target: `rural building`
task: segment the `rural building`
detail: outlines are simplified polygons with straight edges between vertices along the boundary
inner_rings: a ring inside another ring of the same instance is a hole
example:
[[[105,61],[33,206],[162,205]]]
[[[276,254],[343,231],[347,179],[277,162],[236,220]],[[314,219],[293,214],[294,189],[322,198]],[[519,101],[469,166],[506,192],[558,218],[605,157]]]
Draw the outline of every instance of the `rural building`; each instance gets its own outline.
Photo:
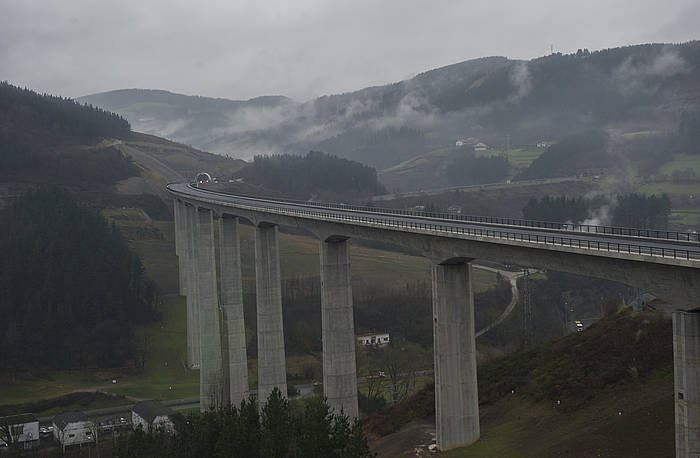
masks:
[[[488,149],[489,148],[488,145],[482,142],[478,142],[474,144],[474,150],[477,151],[484,151]]]
[[[477,138],[473,137],[468,137],[466,138],[458,138],[455,143],[455,146],[460,147],[466,146],[469,145],[474,145],[480,141]]]
[[[356,336],[356,340],[359,344],[367,346],[382,346],[390,344],[390,337],[389,333],[369,333]]]
[[[32,414],[20,414],[10,416],[0,417],[0,444],[18,444],[21,448],[28,449],[39,445],[39,423],[36,417]]]
[[[97,429],[95,423],[88,418],[83,412],[74,411],[57,414],[52,421],[54,438],[61,444],[63,451],[69,446],[93,443],[97,443]]]
[[[174,425],[170,417],[174,413],[171,409],[157,401],[153,400],[137,402],[132,409],[132,424],[134,429],[140,428],[146,431],[156,430],[174,434]]]

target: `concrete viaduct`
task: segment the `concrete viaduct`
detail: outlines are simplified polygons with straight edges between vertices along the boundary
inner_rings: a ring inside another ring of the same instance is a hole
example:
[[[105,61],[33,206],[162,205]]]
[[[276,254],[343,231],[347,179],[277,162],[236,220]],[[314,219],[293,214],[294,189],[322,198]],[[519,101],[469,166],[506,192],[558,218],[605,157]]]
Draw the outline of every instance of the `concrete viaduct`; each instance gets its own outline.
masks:
[[[677,456],[697,456],[700,452],[700,247],[696,234],[580,226],[489,218],[423,214],[404,211],[307,202],[281,201],[218,193],[183,183],[167,185],[175,204],[176,251],[179,261],[181,293],[187,297],[188,364],[200,368],[200,407],[237,403],[248,394],[247,364],[242,296],[238,218],[245,218],[255,226],[255,258],[258,342],[258,394],[262,403],[276,386],[286,395],[287,390],[277,226],[299,227],[315,235],[320,241],[323,366],[323,387],[330,406],[356,418],[358,414],[353,309],[348,240],[354,238],[379,241],[403,246],[422,253],[432,261],[434,358],[437,445],[442,450],[470,444],[480,438],[471,262],[475,259],[561,271],[617,281],[648,291],[673,306],[675,402]],[[214,233],[218,225],[218,245]]]

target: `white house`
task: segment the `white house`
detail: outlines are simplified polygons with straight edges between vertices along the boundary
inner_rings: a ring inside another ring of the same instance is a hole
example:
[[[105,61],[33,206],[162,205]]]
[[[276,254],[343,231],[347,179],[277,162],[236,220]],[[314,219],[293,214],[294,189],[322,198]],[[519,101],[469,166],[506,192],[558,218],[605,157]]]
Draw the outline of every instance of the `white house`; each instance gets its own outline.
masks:
[[[469,145],[474,145],[478,143],[478,139],[474,137],[469,137],[467,138],[458,138],[455,143],[456,148],[457,147],[461,147]]]
[[[61,445],[64,452],[67,446],[78,445],[93,443],[97,443],[97,428],[94,422],[90,420],[83,412],[75,411],[59,413],[53,419],[53,431],[54,437]]]
[[[474,150],[477,151],[484,151],[488,149],[489,148],[488,145],[482,142],[476,142],[478,143],[474,144]]]
[[[39,445],[39,422],[35,416],[30,414],[22,414],[0,417],[0,444],[17,444],[22,448],[29,449]]]
[[[174,425],[170,417],[174,413],[171,409],[157,401],[153,400],[137,402],[132,408],[132,424],[134,429],[140,428],[146,431],[156,430],[173,434],[175,431]]]
[[[389,333],[369,333],[356,336],[356,340],[360,345],[371,346],[382,346],[390,344],[390,337]]]

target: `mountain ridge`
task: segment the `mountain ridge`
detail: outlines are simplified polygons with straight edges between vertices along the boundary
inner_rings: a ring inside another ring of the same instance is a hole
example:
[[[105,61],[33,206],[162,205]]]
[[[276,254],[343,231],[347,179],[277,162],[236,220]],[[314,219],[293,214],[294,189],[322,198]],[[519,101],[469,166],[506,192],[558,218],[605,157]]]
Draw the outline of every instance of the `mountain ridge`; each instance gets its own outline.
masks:
[[[161,105],[145,98],[136,98],[114,110],[128,119],[137,130],[161,136],[217,153],[249,159],[258,154],[283,153],[304,154],[310,150],[320,150],[383,169],[434,149],[453,145],[457,137],[477,137],[491,144],[508,136],[511,143],[534,143],[540,140],[555,140],[574,132],[592,128],[605,128],[622,123],[668,127],[676,124],[679,110],[700,106],[700,41],[678,44],[642,44],[590,52],[586,49],[567,55],[557,53],[525,61],[496,56],[473,59],[425,71],[407,80],[337,94],[325,95],[306,102],[297,102],[282,96],[265,96],[247,101],[232,101],[173,94],[169,102]],[[77,99],[99,105],[99,94]],[[416,143],[416,131],[422,139]]]

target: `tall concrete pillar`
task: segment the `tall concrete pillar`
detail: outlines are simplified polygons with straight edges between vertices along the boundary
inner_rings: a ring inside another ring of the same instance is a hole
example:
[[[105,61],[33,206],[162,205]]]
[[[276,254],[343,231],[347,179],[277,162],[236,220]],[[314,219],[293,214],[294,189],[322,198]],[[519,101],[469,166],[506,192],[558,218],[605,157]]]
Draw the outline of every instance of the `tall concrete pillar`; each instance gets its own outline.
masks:
[[[695,457],[700,456],[700,312],[675,311],[673,315],[674,378],[676,451],[676,457]]]
[[[228,393],[224,393],[224,381],[221,346],[220,319],[217,285],[213,223],[213,215],[211,210],[200,208],[197,212],[197,243],[196,247],[200,342],[200,410],[205,411],[212,407],[217,408],[222,406],[228,397]]]
[[[243,305],[239,235],[237,218],[224,215],[219,219],[220,267],[220,287],[222,315],[222,332],[224,376],[227,380],[230,402],[234,405],[239,405],[242,400],[248,398],[248,377],[244,315]]]
[[[186,236],[186,216],[184,203],[178,199],[174,199],[174,223],[175,245],[176,255],[178,259],[179,287],[179,294],[185,296],[187,295],[186,289],[187,273],[187,269]]]
[[[197,232],[197,209],[191,205],[186,205],[184,213],[186,216],[185,220],[186,228],[186,245],[184,249],[187,259],[186,267],[187,301],[187,340],[188,344],[187,351],[188,365],[192,368],[198,368],[200,365],[200,341],[201,343],[199,324],[198,271],[196,252]]]
[[[473,297],[471,282],[471,264],[464,262],[434,265],[432,269],[433,289],[433,315],[436,419],[437,445],[442,451],[475,442],[480,436],[478,404]]]
[[[287,396],[286,369],[283,326],[278,238],[277,226],[263,223],[256,227],[255,236],[256,293],[257,301],[258,374],[258,398],[261,404],[265,403],[269,395],[275,387],[279,388],[283,396]]]
[[[348,242],[344,239],[331,239],[321,242],[320,252],[321,262],[320,272],[321,276],[322,336],[323,348],[323,373],[324,393],[327,398],[329,406],[339,412],[343,410],[351,419],[358,418],[358,408],[356,362],[352,294]]]

